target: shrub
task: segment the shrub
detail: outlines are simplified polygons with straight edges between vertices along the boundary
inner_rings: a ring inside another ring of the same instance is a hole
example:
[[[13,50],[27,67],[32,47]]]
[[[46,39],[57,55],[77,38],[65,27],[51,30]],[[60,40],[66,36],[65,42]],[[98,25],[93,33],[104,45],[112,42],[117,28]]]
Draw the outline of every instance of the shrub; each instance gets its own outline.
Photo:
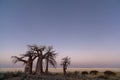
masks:
[[[83,75],[87,75],[89,73],[86,71],[82,71],[81,75],[82,74]]]
[[[89,72],[91,73],[89,74],[96,75],[98,74],[98,71],[94,70]]]
[[[111,71],[106,71],[105,70],[104,75],[109,76],[115,76],[117,74]]]

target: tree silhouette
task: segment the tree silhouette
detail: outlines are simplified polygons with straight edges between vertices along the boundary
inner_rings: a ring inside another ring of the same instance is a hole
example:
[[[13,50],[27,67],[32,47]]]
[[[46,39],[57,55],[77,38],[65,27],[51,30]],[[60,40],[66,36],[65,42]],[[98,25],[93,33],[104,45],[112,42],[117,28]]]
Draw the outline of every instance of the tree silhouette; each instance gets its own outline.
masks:
[[[36,74],[38,74],[42,75],[43,73],[43,54],[46,47],[44,46],[30,45],[28,46],[32,49],[31,50],[35,51],[33,52],[36,53],[38,58],[37,60],[36,69]]]
[[[25,70],[24,68],[25,73],[30,74],[32,73],[32,68],[34,59],[37,57],[35,53],[31,50],[28,51],[24,54],[21,55],[21,57],[14,56],[10,57],[13,58],[13,62],[15,63],[19,62],[23,62],[25,65]],[[23,59],[25,58],[28,57],[28,59],[27,60]],[[29,47],[29,46],[28,45],[28,47]]]
[[[55,59],[57,54],[57,52],[56,54],[54,50],[53,52],[53,47],[52,46],[48,46],[46,50],[46,52],[44,56],[46,63],[46,67],[45,71],[46,75],[48,72],[48,68],[50,63],[53,67],[57,67],[56,66],[57,63]]]
[[[63,58],[61,64],[63,67],[63,71],[64,75],[66,75],[66,71],[69,64],[70,66],[70,59],[67,55],[67,57]]]
[[[34,52],[30,47],[29,45],[28,47],[28,51],[26,51],[26,53],[21,55],[21,57],[14,56],[10,57],[13,58],[13,62],[15,63],[19,62],[23,62],[25,65],[24,73],[25,72],[27,74],[32,74],[32,70],[33,62],[37,56],[35,52],[34,54]],[[26,58],[27,56],[27,60]]]
[[[27,64],[28,66],[25,67],[29,69],[25,69],[29,71],[25,71],[28,72],[30,75],[32,72],[33,62],[36,57],[37,57],[35,53],[32,51],[27,51],[27,53],[22,55],[24,57],[28,57]]]

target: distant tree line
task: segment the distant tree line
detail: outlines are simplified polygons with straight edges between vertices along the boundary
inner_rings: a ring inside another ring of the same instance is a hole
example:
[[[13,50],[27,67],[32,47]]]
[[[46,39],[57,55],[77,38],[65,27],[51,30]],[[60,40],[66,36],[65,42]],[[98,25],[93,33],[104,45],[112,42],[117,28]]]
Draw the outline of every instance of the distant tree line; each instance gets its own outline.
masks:
[[[56,67],[57,64],[56,59],[57,54],[55,50],[54,51],[52,46],[44,46],[32,45],[28,45],[28,52],[27,50],[25,54],[20,55],[20,57],[16,56],[12,56],[11,58],[12,58],[14,63],[21,62],[23,62],[25,66],[24,71],[26,74],[32,74],[33,63],[36,58],[37,60],[35,71],[36,74],[42,75],[43,73],[48,74],[48,68],[50,63],[53,67]],[[64,75],[66,75],[66,71],[68,66],[70,63],[70,58],[68,57],[66,57],[62,59],[62,63],[60,64],[64,67],[63,68]],[[46,64],[45,69],[45,73],[43,70],[43,60],[45,60],[45,66]]]

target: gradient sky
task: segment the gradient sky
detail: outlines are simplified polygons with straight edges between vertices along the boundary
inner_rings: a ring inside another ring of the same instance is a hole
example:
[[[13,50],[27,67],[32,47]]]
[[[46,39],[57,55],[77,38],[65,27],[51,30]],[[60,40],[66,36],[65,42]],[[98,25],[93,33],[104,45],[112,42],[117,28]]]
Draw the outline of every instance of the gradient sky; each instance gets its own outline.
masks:
[[[30,44],[47,45],[53,45],[55,50],[59,53],[57,59],[58,63],[60,63],[62,57],[68,56],[71,57],[71,65],[74,67],[120,67],[120,1],[118,0],[0,0],[0,67],[11,67],[18,66],[13,64],[11,59],[9,58],[14,55],[24,54],[27,49],[26,45]]]

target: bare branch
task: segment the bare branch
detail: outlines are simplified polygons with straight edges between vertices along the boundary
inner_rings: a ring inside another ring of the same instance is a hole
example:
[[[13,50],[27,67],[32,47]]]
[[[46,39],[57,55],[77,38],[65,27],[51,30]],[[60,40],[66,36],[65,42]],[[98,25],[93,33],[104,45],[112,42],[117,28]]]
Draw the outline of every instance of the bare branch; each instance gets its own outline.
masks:
[[[28,62],[22,58],[24,57],[11,56],[13,57],[10,58],[13,58],[13,62],[16,63],[20,61],[26,63]]]

